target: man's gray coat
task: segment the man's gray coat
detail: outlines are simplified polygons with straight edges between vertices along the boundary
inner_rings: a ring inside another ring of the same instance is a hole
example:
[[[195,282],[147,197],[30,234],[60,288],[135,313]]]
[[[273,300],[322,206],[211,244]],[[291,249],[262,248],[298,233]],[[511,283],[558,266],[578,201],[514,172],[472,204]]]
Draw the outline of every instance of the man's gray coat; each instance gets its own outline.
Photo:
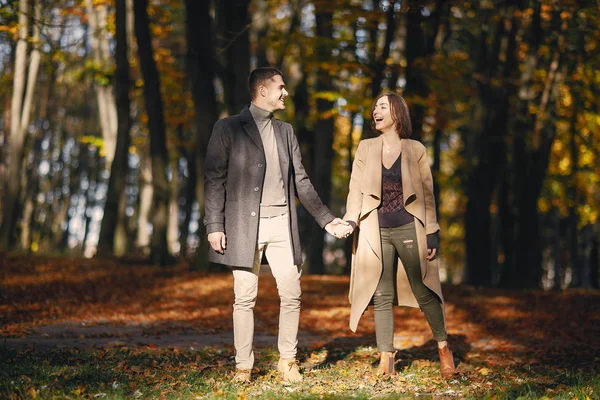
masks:
[[[209,142],[205,161],[204,174],[205,213],[204,222],[208,234],[214,232],[226,232],[227,246],[224,255],[209,251],[209,261],[232,266],[251,268],[253,265],[258,235],[260,205],[265,171],[265,156],[262,141],[257,126],[247,106],[240,114],[219,120],[215,125]],[[298,142],[290,124],[274,119],[272,120],[277,145],[279,160],[289,212],[290,224],[290,236],[295,265],[303,264],[295,203],[296,196],[322,228],[334,219],[329,209],[323,204],[308,177],[302,164]]]

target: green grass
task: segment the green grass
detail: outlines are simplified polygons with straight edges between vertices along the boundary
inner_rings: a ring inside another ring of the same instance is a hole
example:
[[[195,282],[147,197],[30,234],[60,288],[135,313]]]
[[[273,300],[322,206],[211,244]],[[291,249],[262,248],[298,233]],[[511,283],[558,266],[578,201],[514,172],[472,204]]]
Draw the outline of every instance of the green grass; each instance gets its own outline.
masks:
[[[260,349],[256,351],[256,364],[251,384],[240,386],[232,384],[233,355],[231,349],[207,349],[199,350],[115,348],[110,349],[82,350],[66,349],[41,352],[33,350],[16,351],[4,349],[0,351],[0,398],[39,398],[43,399],[68,398],[116,399],[146,398],[231,399],[367,399],[430,398],[435,399],[456,398],[511,399],[600,399],[600,378],[597,371],[561,371],[548,367],[516,369],[498,369],[488,366],[485,376],[480,373],[481,365],[471,365],[465,362],[459,365],[460,375],[449,383],[440,379],[437,360],[417,360],[408,365],[398,362],[399,375],[386,379],[375,379],[371,373],[375,364],[376,356],[374,348],[359,348],[353,349],[320,350],[303,355],[304,383],[296,385],[285,385],[273,370],[278,356],[274,349]]]

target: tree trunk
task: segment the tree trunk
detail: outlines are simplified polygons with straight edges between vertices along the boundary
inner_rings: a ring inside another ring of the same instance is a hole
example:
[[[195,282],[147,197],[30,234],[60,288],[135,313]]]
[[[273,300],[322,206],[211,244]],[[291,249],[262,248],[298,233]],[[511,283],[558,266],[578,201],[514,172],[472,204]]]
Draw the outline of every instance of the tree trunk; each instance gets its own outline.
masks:
[[[93,148],[90,149],[90,145],[86,150],[88,154],[88,158],[89,162],[87,166],[88,170],[88,186],[85,195],[86,201],[84,211],[85,229],[81,247],[83,256],[87,257],[92,256],[91,243],[88,244],[88,239],[93,227],[93,213],[96,202],[96,193],[101,175],[100,166],[100,160],[99,149]]]
[[[29,0],[20,0],[19,5],[19,37],[16,49],[14,69],[14,81],[11,108],[11,122],[10,131],[8,172],[6,176],[2,224],[0,231],[0,249],[9,249],[13,243],[15,227],[17,223],[22,173],[21,166],[23,159],[24,146],[31,115],[31,110],[38,74],[41,56],[38,46],[40,37],[40,30],[39,23],[34,24],[32,41],[34,45],[29,58],[29,69],[26,81],[25,77],[27,57],[27,47],[29,24]],[[41,2],[36,2],[34,6],[34,17],[36,22],[41,21]]]
[[[569,263],[572,273],[572,278],[571,286],[580,287],[581,270],[582,262],[579,253],[579,217],[577,209],[580,203],[580,199],[577,185],[577,177],[579,158],[579,150],[576,138],[578,131],[576,130],[577,124],[577,105],[581,103],[577,96],[573,94],[573,106],[575,109],[572,116],[570,137],[569,144],[571,160],[571,171],[567,189],[567,195],[570,203],[569,207],[568,224]]]
[[[600,221],[596,221],[596,223],[591,227],[590,260],[590,275],[591,287],[596,289],[600,289]]]
[[[494,40],[488,54],[487,30],[482,28],[480,39],[478,73],[483,77],[479,82],[480,101],[476,108],[470,133],[474,138],[476,147],[475,162],[471,165],[467,180],[467,207],[465,215],[466,266],[465,271],[465,282],[473,285],[490,286],[493,282],[493,268],[497,263],[497,255],[492,250],[492,232],[490,208],[494,191],[498,182],[506,170],[506,138],[508,131],[508,122],[510,99],[514,89],[511,85],[506,83],[499,87],[493,84],[493,79],[501,79],[505,82],[508,78],[512,78],[517,70],[516,57],[516,34],[519,27],[517,20],[521,16],[514,16],[512,20],[510,32],[506,32],[504,19],[497,20]],[[505,10],[505,16],[512,16],[513,7],[507,6]],[[500,65],[504,66],[504,70],[498,70]],[[502,45],[505,41],[506,45],[504,52]]]
[[[324,205],[329,205],[331,197],[332,160],[334,156],[333,147],[334,121],[332,111],[334,102],[321,98],[316,98],[318,118],[315,125],[313,155],[313,164],[311,180]],[[331,43],[333,32],[333,12],[327,9],[320,9],[317,4],[316,15],[317,36],[315,50],[319,62],[324,63],[331,59]],[[310,274],[323,274],[326,270],[323,262],[324,242],[324,231],[316,222],[311,221],[310,233],[306,241],[307,257],[307,264],[305,268]],[[320,68],[317,75],[316,89],[318,93],[333,90],[332,78],[326,69]]]
[[[581,266],[579,269],[579,286],[583,288],[590,288],[592,287],[591,260],[593,241],[593,225],[589,224],[583,228],[582,233],[582,255]]]
[[[166,145],[165,122],[163,112],[163,103],[160,88],[160,78],[153,55],[152,41],[147,10],[147,0],[134,0],[135,30],[141,69],[144,82],[144,96],[148,118],[148,125],[150,140],[150,151],[154,194],[153,201],[153,214],[152,223],[153,227],[150,250],[150,262],[163,266],[172,263],[172,259],[168,251],[167,240],[169,185],[166,174],[168,163],[168,157]]]
[[[118,119],[116,104],[112,84],[101,79],[95,79],[95,87],[98,109],[98,119],[104,143],[105,156],[106,162],[106,168],[110,171],[111,166],[115,153],[117,139]],[[104,4],[94,5],[94,0],[86,0],[86,5],[88,16],[88,21],[91,31],[90,41],[92,49],[93,59],[101,75],[108,72],[112,58],[109,48],[107,22],[108,18],[108,5]],[[118,9],[124,6],[120,5],[118,0],[116,5],[118,12],[126,12]]]
[[[382,90],[383,79],[388,63],[388,59],[390,54],[390,50],[395,34],[397,24],[394,7],[395,1],[391,1],[386,11],[386,30],[384,43],[379,55],[377,54],[378,32],[378,27],[375,23],[369,31],[371,40],[370,46],[370,54],[373,77],[369,90],[370,97],[373,99],[379,95]],[[378,134],[371,128],[371,116],[372,112],[369,108],[363,115],[364,119],[362,134],[363,139],[374,137]],[[377,9],[379,6],[379,1],[377,1]]]
[[[254,50],[252,56],[253,64],[253,68],[268,66],[269,64],[267,53],[268,51],[267,35],[268,29],[269,7],[268,0],[252,0],[252,21],[250,33],[250,38],[251,46]]]
[[[292,96],[295,109],[293,126],[294,126],[301,150],[309,149],[313,149],[315,136],[309,121],[310,115],[310,97],[308,83],[308,78],[312,71],[305,69],[301,80],[297,86]],[[298,207],[298,225],[300,238],[308,238],[310,234],[314,221],[304,207]],[[303,163],[309,176],[312,176],[312,171],[314,155],[309,151],[303,151]]]
[[[182,149],[182,153],[187,161],[187,175],[186,184],[184,190],[184,196],[185,202],[183,208],[184,218],[181,226],[180,243],[180,253],[183,258],[187,258],[188,254],[188,249],[189,227],[191,220],[195,196],[195,192],[197,184],[197,164],[194,150],[186,149]],[[199,245],[203,245],[205,242],[204,233],[203,236],[199,238]],[[201,220],[198,225],[203,225]]]
[[[514,236],[515,262],[504,268],[501,282],[503,287],[535,288],[540,286],[542,273],[542,242],[540,236],[539,218],[537,205],[543,182],[546,175],[552,144],[556,135],[556,124],[547,121],[554,121],[553,110],[550,106],[556,102],[558,71],[564,51],[564,35],[567,28],[567,20],[562,20],[559,11],[553,11],[553,19],[556,27],[560,32],[555,44],[553,56],[544,85],[537,114],[534,122],[530,123],[528,111],[528,103],[523,100],[520,111],[520,122],[516,129],[517,135],[514,141],[515,148],[514,153],[514,208],[516,212]],[[526,142],[523,132],[532,132],[532,148],[528,151],[526,147]],[[542,34],[537,32],[538,26],[534,23],[534,38]],[[536,7],[535,14],[540,11]]]
[[[554,269],[554,275],[553,280],[550,286],[554,289],[561,289],[563,273],[562,274],[563,268],[561,256],[562,252],[561,249],[561,220],[559,211],[556,207],[552,210],[553,230],[553,255],[554,261],[553,265]]]
[[[167,241],[169,252],[172,254],[177,254],[180,252],[179,237],[179,207],[178,203],[179,195],[179,183],[178,158],[175,161],[171,163],[172,177],[169,190],[169,201],[168,212],[169,214],[167,230]]]
[[[152,206],[153,191],[152,168],[148,149],[144,149],[140,157],[139,180],[139,184],[140,188],[139,193],[138,210],[138,217],[136,241],[136,247],[138,251],[141,251],[144,256],[149,256],[150,252],[150,231],[149,227],[150,221],[150,214]]]
[[[196,129],[194,144],[187,154],[189,171],[186,204],[189,209],[189,217],[186,213],[186,220],[189,226],[190,215],[195,195],[201,214],[204,210],[204,198],[203,185],[197,182],[198,177],[202,177],[207,146],[214,124],[218,118],[218,112],[214,85],[215,73],[214,66],[216,59],[214,43],[213,25],[208,1],[186,0],[186,36],[188,45],[187,64],[187,70],[191,83],[191,89],[194,102]],[[199,241],[194,269],[206,270],[208,266],[207,257],[208,246],[204,224],[199,221],[197,234]],[[188,225],[183,230],[187,231]],[[187,234],[185,239],[187,243]]]
[[[118,127],[116,147],[113,162],[109,166],[110,172],[103,218],[99,237],[98,250],[97,254],[103,256],[113,255],[115,251],[115,236],[118,225],[124,226],[124,213],[122,209],[125,205],[122,199],[125,191],[128,168],[128,158],[130,142],[130,109],[129,86],[130,81],[128,56],[127,25],[126,5],[125,0],[116,0],[116,52],[115,57],[116,61],[115,82]]]
[[[249,8],[250,0],[222,0],[217,2],[217,12],[220,49],[224,66],[222,80],[226,104],[230,115],[237,114],[250,102],[250,98],[247,86],[247,81],[250,70],[250,46],[249,35],[250,19]]]
[[[290,5],[292,15],[289,28],[287,34],[285,34],[285,40],[277,62],[276,63],[276,67],[282,70],[284,65],[286,55],[290,46],[295,40],[295,35],[294,35],[300,26],[302,14],[302,9],[304,5],[304,0],[294,0]]]
[[[43,130],[41,127],[37,131],[37,136],[33,139],[32,148],[33,160],[31,165],[35,167],[29,168],[27,172],[27,181],[24,199],[24,203],[22,217],[20,237],[21,242],[20,247],[27,252],[30,251],[30,245],[31,245],[33,221],[35,214],[35,207],[37,200],[37,196],[39,192],[39,166],[42,153],[42,144],[45,135]]]
[[[424,101],[429,97],[429,89],[426,84],[425,75],[425,70],[423,67],[424,58],[433,54],[435,47],[434,45],[438,30],[442,11],[442,0],[436,0],[435,11],[429,18],[424,18],[422,12],[422,2],[419,0],[408,0],[409,8],[407,15],[406,60],[406,66],[405,77],[406,81],[405,96],[413,100],[409,102],[412,124],[412,139],[422,141],[422,130],[423,122],[427,107]]]

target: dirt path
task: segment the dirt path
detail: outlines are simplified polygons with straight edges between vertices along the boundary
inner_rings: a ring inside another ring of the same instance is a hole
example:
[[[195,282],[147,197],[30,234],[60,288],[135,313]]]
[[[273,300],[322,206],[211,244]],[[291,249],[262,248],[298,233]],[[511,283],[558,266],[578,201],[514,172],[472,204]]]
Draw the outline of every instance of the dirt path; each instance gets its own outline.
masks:
[[[158,328],[154,327],[98,325],[90,326],[79,324],[58,324],[39,327],[35,332],[23,337],[1,339],[2,346],[12,349],[20,349],[30,347],[37,349],[50,349],[59,347],[78,348],[111,347],[117,346],[134,347],[139,346],[188,348],[189,349],[207,347],[225,347],[233,345],[233,332],[223,332],[211,334],[200,334],[189,328],[183,327]],[[258,347],[277,346],[277,336],[256,332],[254,343]],[[313,342],[325,340],[325,338],[299,333],[299,341],[301,346],[309,346]]]
[[[233,346],[233,332],[199,333],[191,327],[177,326],[119,326],[104,324],[89,326],[79,323],[40,326],[29,334],[21,337],[5,338],[0,339],[0,346],[10,349],[19,350],[27,348],[32,348],[38,350],[48,350],[58,348],[76,348],[81,349],[98,348],[147,346],[161,348],[199,349],[206,347],[221,347],[225,348]],[[298,337],[300,348],[312,348],[319,347],[326,343],[330,346],[343,347],[370,346],[374,344],[374,337],[339,337],[333,338],[300,331]],[[255,332],[254,346],[258,348],[277,347],[277,336],[261,332]],[[396,335],[394,339],[395,343],[419,345],[424,339],[420,336],[404,336]]]

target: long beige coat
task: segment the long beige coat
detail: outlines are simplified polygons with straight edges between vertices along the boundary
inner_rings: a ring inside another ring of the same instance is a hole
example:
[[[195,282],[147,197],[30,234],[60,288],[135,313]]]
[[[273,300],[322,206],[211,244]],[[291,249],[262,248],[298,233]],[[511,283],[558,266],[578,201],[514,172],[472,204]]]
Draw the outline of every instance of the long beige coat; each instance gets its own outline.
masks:
[[[352,220],[358,224],[354,236],[351,278],[349,292],[349,300],[351,304],[350,329],[356,331],[360,318],[373,297],[382,273],[382,249],[377,209],[381,202],[382,174],[382,149],[383,141],[381,137],[361,141],[358,146],[353,165],[344,220]],[[443,301],[437,260],[427,261],[426,235],[440,231],[436,218],[432,176],[425,148],[420,142],[408,139],[402,139],[402,154],[401,163],[403,198],[406,210],[414,216],[423,282]],[[402,263],[399,258],[396,281],[398,305],[418,307],[417,301],[412,291]]]

